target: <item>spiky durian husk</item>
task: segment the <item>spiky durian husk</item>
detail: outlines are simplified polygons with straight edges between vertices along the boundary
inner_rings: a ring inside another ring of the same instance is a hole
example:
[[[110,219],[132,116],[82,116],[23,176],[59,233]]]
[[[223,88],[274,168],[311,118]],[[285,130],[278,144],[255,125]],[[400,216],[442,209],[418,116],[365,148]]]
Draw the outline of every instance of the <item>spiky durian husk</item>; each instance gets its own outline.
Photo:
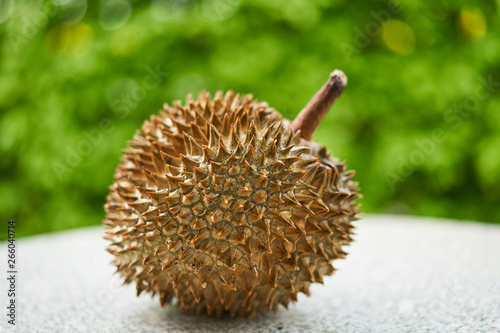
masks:
[[[114,262],[127,283],[136,281],[138,294],[145,291],[159,294],[161,304],[170,303],[174,297],[184,310],[219,315],[226,310],[232,315],[256,314],[267,309],[276,310],[279,303],[287,307],[290,301],[296,301],[298,292],[308,295],[310,283],[323,282],[323,276],[333,274],[332,260],[346,256],[341,247],[351,241],[352,222],[356,214],[356,184],[350,180],[354,172],[345,171],[345,165],[329,155],[324,147],[303,139],[289,129],[289,122],[265,103],[254,101],[250,95],[239,96],[230,91],[225,96],[219,91],[213,99],[204,91],[195,102],[189,95],[186,107],[176,102],[145,122],[125,151],[107,200],[106,238],[113,242],[107,250],[115,256]]]

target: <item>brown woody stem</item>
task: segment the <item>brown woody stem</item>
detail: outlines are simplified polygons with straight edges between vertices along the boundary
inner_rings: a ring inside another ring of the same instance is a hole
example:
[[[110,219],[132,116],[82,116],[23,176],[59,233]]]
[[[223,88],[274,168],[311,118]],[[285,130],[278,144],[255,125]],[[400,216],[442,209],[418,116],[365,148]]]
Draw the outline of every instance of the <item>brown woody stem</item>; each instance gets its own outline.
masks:
[[[347,78],[343,72],[339,70],[334,70],[330,75],[328,80],[323,86],[313,97],[309,102],[300,112],[290,126],[294,132],[301,131],[301,136],[303,139],[310,140],[311,136],[335,101],[342,93],[347,84]]]

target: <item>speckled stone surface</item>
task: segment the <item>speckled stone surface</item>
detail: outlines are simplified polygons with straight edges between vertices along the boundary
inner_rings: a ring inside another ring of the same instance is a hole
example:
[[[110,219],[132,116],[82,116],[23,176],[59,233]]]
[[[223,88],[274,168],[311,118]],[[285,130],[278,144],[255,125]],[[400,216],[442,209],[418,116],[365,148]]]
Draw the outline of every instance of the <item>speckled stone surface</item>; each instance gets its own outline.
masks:
[[[400,216],[379,216],[368,216],[357,222],[355,241],[347,249],[347,258],[334,264],[338,271],[331,277],[325,278],[325,284],[311,287],[311,298],[300,294],[298,303],[291,306],[289,312],[282,308],[277,313],[254,319],[198,317],[182,313],[174,306],[161,308],[157,299],[146,295],[136,298],[134,285],[122,286],[121,280],[110,264],[111,256],[105,250],[106,243],[102,238],[104,228],[94,227],[22,239],[17,242],[18,254],[18,295],[17,323],[15,327],[8,325],[5,313],[1,315],[0,331],[27,332],[303,332],[500,332],[500,226]],[[1,307],[6,309],[7,279],[0,279]],[[1,270],[6,271],[7,250],[6,243],[0,243]]]

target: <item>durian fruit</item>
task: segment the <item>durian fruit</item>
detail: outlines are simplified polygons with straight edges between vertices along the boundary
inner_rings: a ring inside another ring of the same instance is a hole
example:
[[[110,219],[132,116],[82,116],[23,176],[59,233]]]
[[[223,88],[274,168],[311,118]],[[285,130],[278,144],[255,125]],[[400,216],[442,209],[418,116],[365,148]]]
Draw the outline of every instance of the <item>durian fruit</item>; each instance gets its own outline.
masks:
[[[136,282],[138,295],[143,291],[159,295],[161,305],[169,304],[175,299],[181,308],[199,314],[220,315],[226,311],[233,316],[256,315],[269,309],[276,311],[279,303],[288,308],[289,302],[296,301],[298,292],[308,295],[311,283],[323,283],[323,276],[333,274],[332,260],[346,256],[342,247],[350,242],[357,210],[357,183],[351,181],[354,171],[346,171],[345,164],[330,156],[325,148],[309,140],[314,129],[346,85],[346,78],[341,71],[334,71],[327,82],[293,122],[286,120],[266,103],[257,101],[250,95],[217,92],[213,98],[205,91],[195,100],[189,95],[185,105],[175,102],[144,123],[126,149],[107,198],[106,239],[112,241],[107,250],[114,255],[114,264],[127,283]]]

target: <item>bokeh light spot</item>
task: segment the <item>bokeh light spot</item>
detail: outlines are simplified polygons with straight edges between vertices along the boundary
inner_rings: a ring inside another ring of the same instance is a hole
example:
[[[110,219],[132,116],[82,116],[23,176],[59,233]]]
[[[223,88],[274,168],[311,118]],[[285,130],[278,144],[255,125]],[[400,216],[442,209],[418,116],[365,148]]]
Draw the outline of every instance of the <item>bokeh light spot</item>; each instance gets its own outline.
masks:
[[[111,36],[110,43],[110,49],[112,54],[118,56],[126,56],[132,53],[137,50],[141,42],[141,32],[136,26],[131,24],[127,24],[127,25],[118,30],[114,31]]]
[[[483,13],[479,8],[466,7],[461,10],[458,21],[459,26],[464,35],[472,39],[478,39],[484,36],[487,30],[487,26],[485,17]]]
[[[85,16],[87,9],[87,0],[67,0],[63,1],[59,0],[57,4],[60,6],[62,14],[61,20],[60,21],[65,24],[69,25],[74,24],[78,22]]]
[[[178,20],[184,13],[189,3],[188,0],[152,0],[151,9],[152,16],[159,21],[165,22],[170,21]]]
[[[240,0],[203,0],[201,6],[201,10],[204,16],[210,20],[215,21],[222,21],[234,16],[234,15],[238,9],[240,4]]]
[[[13,7],[9,17],[16,17],[26,19],[33,18],[33,16],[38,15],[41,11],[48,12],[48,8],[43,8],[44,0],[11,0],[13,1],[5,0],[0,0],[7,3],[12,2]],[[4,15],[3,11],[9,7],[0,6],[0,16]]]
[[[124,26],[127,22],[130,16],[131,12],[131,6],[129,1],[121,0],[112,0],[103,5],[100,11],[100,21],[101,27],[105,30],[116,30]]]
[[[92,30],[90,26],[86,24],[80,23],[79,24],[66,26],[62,24],[51,29],[47,35],[46,40],[46,44],[50,53],[54,55],[64,53],[74,55],[82,55],[88,52],[90,48],[92,39]]]
[[[398,20],[391,20],[383,26],[382,35],[383,40],[386,46],[392,51],[396,53],[404,55],[408,55],[413,53],[415,48],[415,35],[413,31],[410,26],[403,22]]]

